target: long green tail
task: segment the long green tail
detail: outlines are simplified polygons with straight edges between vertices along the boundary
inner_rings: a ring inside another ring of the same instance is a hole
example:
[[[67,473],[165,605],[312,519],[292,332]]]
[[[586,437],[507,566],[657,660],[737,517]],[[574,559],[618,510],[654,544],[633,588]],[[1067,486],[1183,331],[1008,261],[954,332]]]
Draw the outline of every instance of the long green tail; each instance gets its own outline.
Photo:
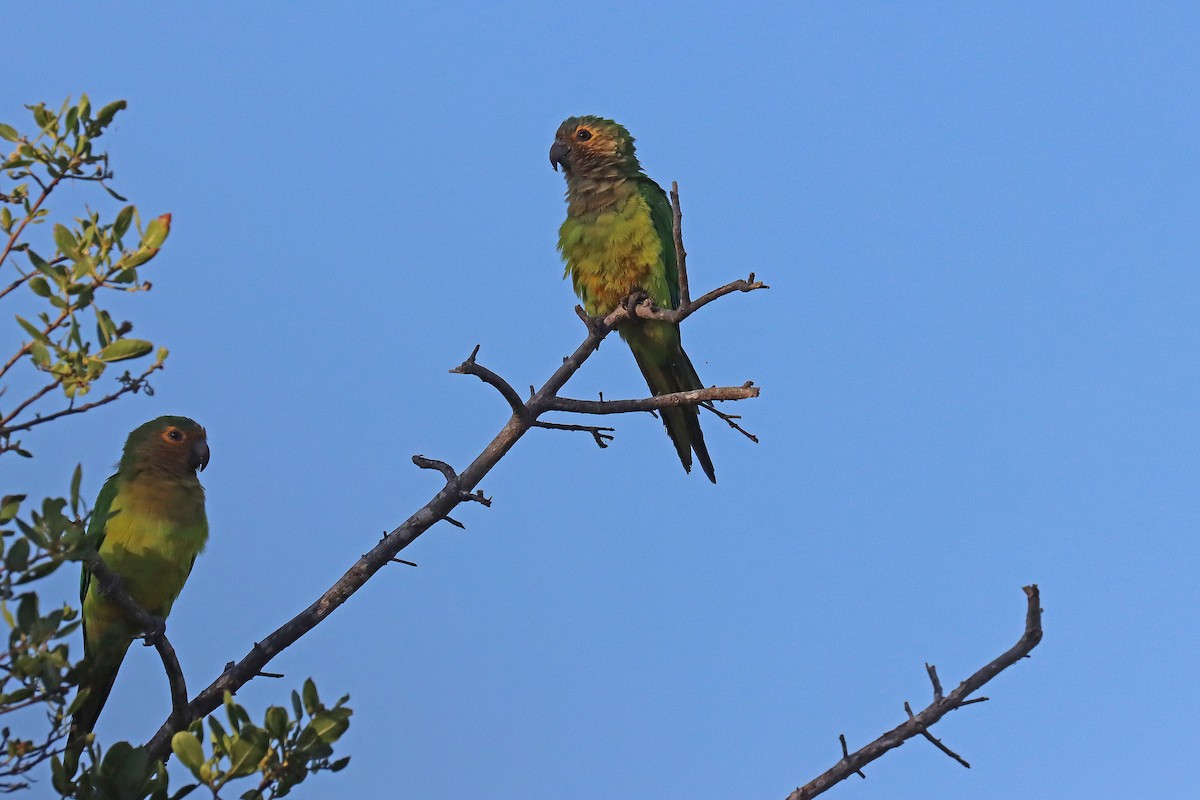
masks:
[[[682,347],[677,326],[665,322],[647,321],[635,326],[626,324],[621,330],[621,335],[628,343],[653,395],[659,395],[705,388]],[[714,468],[703,438],[697,405],[662,408],[658,413],[686,471],[691,472],[693,450],[703,470],[711,482],[716,483]]]
[[[72,718],[71,727],[71,738],[73,739],[91,732],[109,696],[129,644],[128,641],[119,652],[107,654],[109,657],[88,666],[87,679],[81,688],[88,688],[89,694]]]

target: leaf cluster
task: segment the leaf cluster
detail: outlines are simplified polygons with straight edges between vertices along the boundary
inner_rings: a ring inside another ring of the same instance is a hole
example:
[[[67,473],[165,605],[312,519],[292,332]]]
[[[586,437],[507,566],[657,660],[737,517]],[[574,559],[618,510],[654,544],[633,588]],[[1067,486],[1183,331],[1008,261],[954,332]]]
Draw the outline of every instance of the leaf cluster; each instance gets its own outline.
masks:
[[[85,94],[76,105],[66,100],[57,113],[42,104],[29,107],[37,130],[24,135],[11,125],[0,123],[0,139],[16,145],[0,164],[0,267],[6,274],[0,284],[0,298],[19,302],[22,312],[14,315],[24,340],[0,367],[0,380],[19,364],[28,364],[41,379],[0,407],[0,455],[10,451],[27,457],[29,453],[13,435],[56,418],[108,402],[125,393],[151,392],[147,377],[162,366],[168,351],[160,349],[154,362],[138,376],[126,371],[105,397],[80,408],[75,400],[89,393],[111,363],[141,358],[155,350],[150,341],[128,337],[133,325],[127,321],[116,322],[98,294],[104,290],[123,293],[148,291],[151,287],[139,270],[158,254],[170,231],[171,215],[159,215],[144,225],[135,205],[125,205],[108,220],[92,208],[73,220],[52,222],[46,200],[66,182],[96,183],[115,199],[125,202],[111,187],[107,153],[94,146],[126,102],[117,100],[94,113]],[[66,407],[44,416],[38,412],[47,398],[57,392],[66,399]],[[30,240],[35,231],[50,229],[38,248]]]
[[[240,795],[242,800],[264,800],[283,797],[312,774],[326,770],[337,773],[349,763],[349,757],[332,760],[334,743],[347,731],[352,710],[345,705],[349,698],[343,695],[331,708],[321,703],[314,683],[310,677],[304,683],[302,693],[291,692],[291,711],[281,706],[268,707],[261,725],[252,724],[248,713],[227,692],[223,698],[229,730],[215,718],[209,717],[208,756],[202,747],[203,722],[199,721],[172,737],[172,750],[198,781],[211,790],[214,796],[231,780],[257,774],[261,776],[258,786]]]

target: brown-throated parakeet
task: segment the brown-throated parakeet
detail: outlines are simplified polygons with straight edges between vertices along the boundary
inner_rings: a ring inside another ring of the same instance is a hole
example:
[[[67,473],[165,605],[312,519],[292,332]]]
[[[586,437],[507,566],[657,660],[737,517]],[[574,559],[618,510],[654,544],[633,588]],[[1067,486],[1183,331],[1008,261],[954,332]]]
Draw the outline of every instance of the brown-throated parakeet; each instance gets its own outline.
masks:
[[[128,437],[116,473],[105,482],[97,498],[88,532],[97,537],[97,551],[107,566],[120,577],[127,592],[148,613],[165,621],[208,537],[204,492],[196,473],[207,465],[210,453],[204,428],[188,417],[163,415],[138,427]],[[86,671],[82,685],[90,693],[72,718],[72,737],[81,736],[91,731],[109,694],[132,638],[142,633],[102,592],[85,564],[82,575],[81,592]]]
[[[549,155],[555,169],[562,165],[566,180],[567,216],[560,229],[558,247],[584,309],[590,316],[604,316],[614,310],[624,298],[636,291],[644,292],[657,307],[673,309],[679,306],[678,264],[674,247],[672,210],[665,192],[643,172],[636,156],[633,137],[620,123],[594,116],[569,117],[559,127]],[[681,344],[678,326],[665,321],[634,319],[624,323],[618,331],[629,346],[654,396],[704,388]],[[685,469],[690,472],[693,451],[707,477],[715,483],[715,474],[702,434],[697,406],[662,408],[659,413]]]

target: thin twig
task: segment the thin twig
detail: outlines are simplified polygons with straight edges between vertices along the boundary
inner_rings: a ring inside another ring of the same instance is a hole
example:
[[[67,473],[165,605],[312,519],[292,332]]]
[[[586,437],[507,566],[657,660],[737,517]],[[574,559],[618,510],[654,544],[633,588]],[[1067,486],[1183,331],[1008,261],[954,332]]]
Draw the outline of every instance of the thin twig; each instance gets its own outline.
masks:
[[[943,698],[943,689],[936,671],[936,667],[926,662],[925,666],[933,687],[933,695],[935,703]]]
[[[421,455],[414,455],[412,458],[413,463],[421,469],[435,470],[441,472],[448,482],[454,482],[458,477],[453,468],[447,463],[437,460],[427,458]]]
[[[61,174],[52,179],[48,185],[44,186],[40,195],[15,230],[11,234],[4,248],[0,253],[0,265],[2,265],[12,251],[15,244],[26,226],[35,218],[40,207],[57,185],[64,178]],[[4,295],[16,287],[16,283],[5,290]]]
[[[920,734],[941,751],[959,763],[966,768],[970,770],[970,764],[964,759],[945,745],[942,741],[933,736],[927,729],[921,728]],[[916,719],[909,703],[905,700],[904,707],[910,719]]]
[[[592,435],[595,442],[602,449],[607,448],[607,442],[614,440],[615,428],[609,427],[580,425],[548,422],[539,420],[534,423],[534,427],[554,430],[575,431],[586,432]]]
[[[741,427],[736,421],[742,418],[740,415],[727,414],[718,409],[710,403],[702,403],[701,407],[716,415],[732,428],[756,444],[760,443],[758,437]]]
[[[680,306],[685,307],[691,306],[690,290],[686,262],[687,255],[682,238],[682,214],[677,182],[672,181],[670,195],[673,217],[673,237],[677,260]]]
[[[27,430],[65,416],[82,413],[112,402],[127,393],[136,393],[145,387],[149,376],[156,371],[162,369],[164,365],[160,362],[153,365],[136,378],[128,377],[128,371],[122,378],[124,384],[121,389],[99,400],[90,402],[82,405],[69,407],[45,416],[39,416],[26,422],[8,427],[0,427],[0,436],[6,436],[16,432]]]
[[[473,375],[497,389],[509,404],[515,414],[520,415],[526,413],[525,405],[519,395],[511,385],[497,374],[476,362],[476,357],[480,349],[480,345],[476,345],[468,359],[458,366],[449,371],[453,374],[466,374]]]
[[[923,733],[949,712],[975,701],[966,698],[1001,672],[1027,656],[1042,638],[1040,597],[1037,584],[1022,587],[1027,597],[1025,630],[1016,644],[974,673],[949,694],[929,706],[908,720],[857,751],[846,756],[823,774],[788,795],[788,800],[807,800],[824,792],[861,768],[907,740]]]
[[[18,416],[27,408],[48,393],[61,385],[61,379],[58,379],[45,386],[20,404],[11,412],[0,420],[0,432],[4,432],[6,425]]]

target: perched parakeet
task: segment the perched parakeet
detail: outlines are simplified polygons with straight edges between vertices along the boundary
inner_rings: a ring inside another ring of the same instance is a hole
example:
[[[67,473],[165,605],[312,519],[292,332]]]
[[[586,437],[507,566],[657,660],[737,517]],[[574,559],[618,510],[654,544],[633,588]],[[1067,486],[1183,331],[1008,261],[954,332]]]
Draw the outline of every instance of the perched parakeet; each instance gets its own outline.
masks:
[[[208,464],[210,453],[204,428],[188,417],[163,415],[140,426],[129,435],[116,473],[105,482],[97,498],[88,532],[98,536],[97,550],[107,566],[122,579],[126,591],[151,615],[166,619],[208,537],[204,492],[196,473]],[[110,692],[120,666],[133,637],[141,633],[103,593],[85,565],[81,582],[82,618],[87,669],[82,687],[90,693],[72,719],[72,734],[77,737],[91,731]]]
[[[624,127],[614,121],[594,116],[570,117],[560,125],[548,157],[555,169],[562,165],[566,180],[567,216],[560,229],[558,246],[575,291],[588,315],[606,316],[634,291],[641,290],[660,308],[675,309],[679,303],[679,286],[671,207],[664,190],[643,172],[635,153],[634,139]],[[704,388],[681,344],[679,326],[663,321],[637,319],[624,323],[618,332],[630,347],[653,395],[658,395]],[[693,451],[707,477],[715,483],[715,474],[702,434],[697,406],[662,408],[659,413],[685,469],[690,472]]]

